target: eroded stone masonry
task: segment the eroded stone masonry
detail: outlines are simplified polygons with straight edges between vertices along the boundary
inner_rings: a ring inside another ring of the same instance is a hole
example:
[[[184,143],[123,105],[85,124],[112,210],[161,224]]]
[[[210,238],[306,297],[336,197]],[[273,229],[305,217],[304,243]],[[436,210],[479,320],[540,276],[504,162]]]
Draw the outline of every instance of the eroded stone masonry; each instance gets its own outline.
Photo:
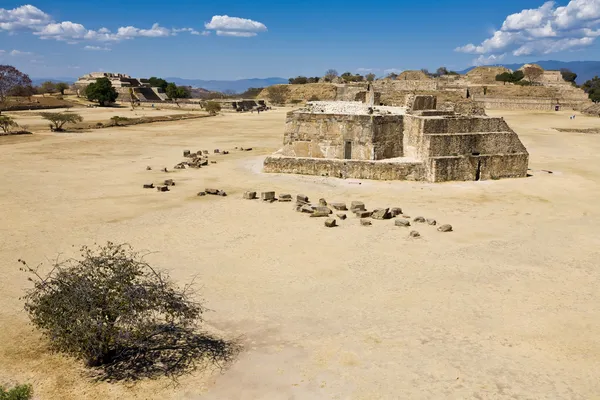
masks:
[[[287,113],[283,148],[264,160],[264,172],[329,176],[343,178],[386,180],[407,180],[437,182],[450,181],[467,181],[527,177],[529,154],[517,135],[503,119],[481,115],[463,115],[450,111],[436,110],[436,96],[408,96],[405,107],[374,106],[372,99],[368,104],[357,102],[310,102],[306,107]]]

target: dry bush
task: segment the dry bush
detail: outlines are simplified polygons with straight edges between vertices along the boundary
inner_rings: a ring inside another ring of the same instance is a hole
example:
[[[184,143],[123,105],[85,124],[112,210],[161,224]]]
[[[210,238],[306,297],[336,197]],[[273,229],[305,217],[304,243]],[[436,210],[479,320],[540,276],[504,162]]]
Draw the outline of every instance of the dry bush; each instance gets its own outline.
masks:
[[[82,247],[81,258],[54,262],[49,273],[43,277],[21,260],[23,270],[29,273],[34,286],[24,297],[25,307],[33,324],[42,331],[54,349],[85,361],[86,365],[93,368],[97,378],[105,380],[134,380],[164,376],[177,377],[198,368],[215,366],[221,368],[233,359],[239,350],[238,345],[198,331],[206,308],[197,300],[191,284],[180,289],[164,272],[156,270],[144,261],[144,257],[127,245],[110,243],[93,249]]]

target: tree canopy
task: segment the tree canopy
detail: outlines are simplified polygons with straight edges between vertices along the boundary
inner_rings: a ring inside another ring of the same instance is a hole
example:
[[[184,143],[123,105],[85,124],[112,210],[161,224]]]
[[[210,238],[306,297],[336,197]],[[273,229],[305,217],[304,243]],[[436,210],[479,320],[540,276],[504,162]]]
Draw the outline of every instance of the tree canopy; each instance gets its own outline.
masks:
[[[600,102],[600,79],[597,75],[594,78],[585,82],[581,87],[586,93],[588,93],[590,99],[595,102]]]
[[[344,81],[345,82],[360,82],[364,81],[364,76],[363,76],[359,74],[353,74],[349,72],[346,72],[342,74],[341,77]]]
[[[334,69],[331,69],[327,70],[324,76],[324,77],[326,81],[330,82],[334,79],[339,76],[338,71]]]
[[[17,127],[19,125],[14,120],[12,117],[4,115],[0,115],[0,128],[4,133],[8,133],[13,127]]]
[[[174,83],[168,83],[165,92],[169,98],[173,100],[189,98],[191,97],[190,89],[184,86],[178,86]]]
[[[83,117],[79,114],[66,112],[62,113],[57,113],[45,112],[40,114],[41,117],[51,122],[54,126],[52,129],[56,131],[63,131],[63,126],[69,123],[75,123],[83,121]]]
[[[566,80],[564,81],[574,83],[576,82],[577,74],[568,69],[564,68],[560,70],[563,80]]]
[[[106,106],[116,101],[118,94],[108,78],[99,78],[96,82],[89,85],[87,87],[85,90],[85,95],[89,101],[97,101],[101,107]]]
[[[46,81],[45,83],[44,81],[40,87],[41,92],[44,94],[48,93],[49,94],[56,92],[56,84],[51,81]]]
[[[275,85],[267,88],[267,96],[272,103],[277,104],[284,104],[289,96],[290,90],[288,86],[282,85]]]
[[[161,78],[154,77],[150,77],[148,81],[152,87],[158,87],[162,89],[162,90],[166,92],[166,90],[168,83],[167,81]]]
[[[56,84],[55,89],[62,95],[64,95],[65,89],[66,91],[69,87],[68,83],[60,82]]]
[[[522,80],[525,74],[521,71],[519,70],[512,73],[510,72],[506,72],[496,75],[496,81],[498,81],[506,83],[516,83]]]
[[[9,65],[0,65],[0,102],[4,101],[11,91],[13,89],[18,86],[31,87],[32,83],[28,75],[25,74],[18,70],[14,67]]]

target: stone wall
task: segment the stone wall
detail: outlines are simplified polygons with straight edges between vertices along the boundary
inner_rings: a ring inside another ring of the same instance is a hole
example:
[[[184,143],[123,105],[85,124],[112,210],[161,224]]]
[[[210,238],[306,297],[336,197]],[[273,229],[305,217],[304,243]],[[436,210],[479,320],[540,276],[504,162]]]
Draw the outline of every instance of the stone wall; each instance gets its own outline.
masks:
[[[281,173],[324,176],[343,178],[383,180],[399,180],[420,181],[425,179],[425,170],[423,162],[404,162],[353,160],[345,160],[310,158],[288,157],[276,155],[265,158],[264,165],[264,172],[271,173]]]
[[[380,115],[347,115],[317,114],[297,112],[291,112],[287,114],[284,138],[284,155],[288,156],[320,158],[331,158],[344,159],[346,142],[352,142],[352,159],[363,160],[398,157],[402,156],[402,143],[403,117],[399,115],[384,116]]]
[[[508,155],[504,154],[473,156],[445,157],[432,158],[428,160],[427,175],[427,180],[431,182],[464,181],[487,180],[492,180],[506,178],[522,178],[527,176],[528,164],[528,153],[522,154],[514,154]]]
[[[501,97],[473,96],[473,100],[481,104],[484,108],[489,109],[523,110],[554,111],[556,105],[559,105],[561,109],[573,110],[578,108],[584,101],[572,100],[546,99],[541,99]]]

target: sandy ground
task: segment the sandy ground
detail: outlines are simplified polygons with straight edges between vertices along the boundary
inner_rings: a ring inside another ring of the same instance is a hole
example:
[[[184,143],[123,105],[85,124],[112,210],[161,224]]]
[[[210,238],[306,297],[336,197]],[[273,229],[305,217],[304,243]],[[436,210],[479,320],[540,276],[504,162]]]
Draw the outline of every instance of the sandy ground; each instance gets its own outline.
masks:
[[[55,113],[66,112],[76,113],[82,116],[85,123],[100,122],[107,123],[111,123],[110,118],[116,116],[131,118],[151,117],[182,114],[206,114],[202,112],[187,110],[165,109],[146,107],[139,107],[132,111],[129,107],[121,106],[119,107],[99,108],[76,107],[68,109],[33,110],[29,111],[9,112],[5,112],[5,114],[16,118],[19,125],[25,129],[37,133],[49,132],[49,121],[45,120],[40,117],[40,113],[45,112]]]
[[[336,179],[261,174],[261,159],[281,145],[285,109],[259,114],[229,114],[213,118],[98,130],[86,133],[49,134],[0,138],[2,184],[0,203],[0,383],[32,382],[39,399],[442,399],[600,399],[600,205],[600,135],[555,132],[551,127],[598,127],[600,120],[581,116],[570,121],[567,113],[489,112],[505,116],[530,151],[531,178],[510,180],[437,184],[400,182],[346,181]],[[49,352],[28,323],[19,298],[28,284],[16,261],[21,257],[34,265],[58,254],[72,255],[80,245],[110,241],[131,243],[136,249],[157,251],[148,258],[183,284],[197,274],[208,307],[207,323],[227,337],[241,337],[246,349],[225,373],[197,373],[182,379],[177,387],[166,380],[147,381],[132,385],[89,382],[78,362]],[[363,200],[368,207],[399,206],[410,216],[423,215],[454,226],[455,232],[445,235],[426,225],[418,228],[423,238],[410,240],[406,229],[394,227],[394,221],[374,221],[373,227],[362,227],[353,216],[334,229],[324,228],[322,220],[295,213],[289,203],[266,204],[241,200],[242,192],[272,190],[337,201]],[[212,156],[218,163],[202,169],[163,173],[158,170],[179,163],[183,149],[231,149],[229,156]],[[159,182],[168,177],[178,184],[167,194],[142,189],[142,183]],[[227,190],[229,197],[196,197],[196,193],[207,186]],[[233,150],[235,146],[254,147],[250,153]]]

